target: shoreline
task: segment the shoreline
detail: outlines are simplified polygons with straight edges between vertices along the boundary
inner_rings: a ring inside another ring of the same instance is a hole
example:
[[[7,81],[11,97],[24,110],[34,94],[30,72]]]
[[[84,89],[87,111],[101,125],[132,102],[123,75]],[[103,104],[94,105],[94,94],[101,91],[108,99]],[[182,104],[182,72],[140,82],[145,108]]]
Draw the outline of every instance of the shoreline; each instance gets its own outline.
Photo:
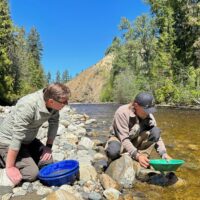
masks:
[[[178,105],[162,104],[156,104],[156,107],[159,108],[171,108],[175,109],[196,110],[200,110],[200,105]],[[106,103],[102,102],[79,102],[81,103],[77,102],[79,103],[75,102],[71,102],[73,103],[69,103],[69,107],[71,105],[124,105],[116,102],[104,102]]]

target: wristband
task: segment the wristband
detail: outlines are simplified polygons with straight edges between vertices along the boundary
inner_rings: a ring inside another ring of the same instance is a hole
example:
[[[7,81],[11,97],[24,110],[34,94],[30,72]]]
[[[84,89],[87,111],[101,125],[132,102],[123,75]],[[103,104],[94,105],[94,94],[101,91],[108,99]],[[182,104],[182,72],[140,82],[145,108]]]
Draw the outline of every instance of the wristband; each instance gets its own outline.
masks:
[[[47,147],[51,149],[53,145],[51,144],[46,144],[46,148]]]

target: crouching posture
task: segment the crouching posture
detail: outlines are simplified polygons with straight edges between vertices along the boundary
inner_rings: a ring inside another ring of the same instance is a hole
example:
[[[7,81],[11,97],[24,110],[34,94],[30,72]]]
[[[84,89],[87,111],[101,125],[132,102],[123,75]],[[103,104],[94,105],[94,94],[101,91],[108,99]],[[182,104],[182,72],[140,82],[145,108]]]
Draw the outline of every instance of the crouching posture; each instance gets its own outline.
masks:
[[[2,123],[0,127],[0,168],[4,168],[0,172],[0,178],[4,179],[3,182],[6,182],[5,179],[6,177],[8,181],[13,186],[17,184],[22,180],[27,181],[34,181],[36,178],[40,167],[52,162],[52,155],[51,148],[53,144],[54,139],[57,133],[59,118],[59,112],[68,102],[70,91],[68,87],[64,85],[59,83],[55,83],[48,86],[44,89],[38,91],[34,93],[28,95],[20,99],[12,110],[7,116]],[[36,138],[38,131],[42,124],[47,121],[49,122],[46,145],[42,143]],[[3,174],[1,173],[6,172]]]
[[[119,158],[121,154],[126,152],[135,160],[139,162],[141,166],[147,168],[149,165],[149,160],[148,158],[153,148],[155,147],[160,156],[165,159],[170,159],[170,157],[167,153],[164,143],[161,137],[161,133],[160,129],[156,126],[156,122],[153,114],[156,110],[154,106],[154,99],[152,95],[148,93],[139,93],[135,98],[132,103],[120,106],[115,113],[113,121],[111,135],[107,143],[105,149],[106,147],[107,156],[112,160]]]

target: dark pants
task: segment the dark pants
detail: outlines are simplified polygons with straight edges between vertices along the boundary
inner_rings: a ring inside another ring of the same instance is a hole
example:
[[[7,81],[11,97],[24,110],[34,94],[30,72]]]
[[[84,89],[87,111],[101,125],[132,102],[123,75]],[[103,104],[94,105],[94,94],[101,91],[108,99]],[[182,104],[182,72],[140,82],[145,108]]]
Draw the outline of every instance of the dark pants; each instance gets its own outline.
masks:
[[[139,135],[132,140],[131,139],[132,144],[136,147],[139,153],[145,154],[148,156],[150,156],[150,154],[157,141],[159,140],[160,136],[160,129],[156,127],[153,127],[152,129],[148,131],[144,131],[140,133],[139,134]],[[125,150],[122,145],[120,141],[117,137],[113,136],[108,140],[108,141],[105,147],[107,155],[111,160],[115,160],[115,159],[119,158],[122,153],[125,153]]]
[[[43,150],[44,144],[37,139],[34,139],[30,144],[26,145],[22,144],[16,160],[15,166],[19,169],[21,174],[22,174],[22,179],[26,181],[34,181],[37,177],[39,170],[39,169],[45,165],[52,163],[53,161],[52,159],[44,162],[41,162],[40,158],[42,154]],[[8,150],[8,146],[4,144],[0,143],[0,166],[1,168],[5,168],[5,164]]]

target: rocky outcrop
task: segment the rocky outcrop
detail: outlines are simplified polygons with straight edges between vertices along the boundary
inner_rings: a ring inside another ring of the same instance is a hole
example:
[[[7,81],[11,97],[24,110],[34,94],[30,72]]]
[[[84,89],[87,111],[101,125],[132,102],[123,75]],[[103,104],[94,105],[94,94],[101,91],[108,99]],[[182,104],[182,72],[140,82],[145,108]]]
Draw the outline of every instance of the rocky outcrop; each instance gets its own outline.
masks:
[[[93,66],[87,69],[81,73],[76,77],[69,82],[67,84],[71,91],[71,95],[70,100],[72,102],[100,102],[100,96],[103,88],[108,80],[109,80],[110,74],[111,68],[112,70],[113,55],[107,55],[107,56],[103,58],[103,59]]]

